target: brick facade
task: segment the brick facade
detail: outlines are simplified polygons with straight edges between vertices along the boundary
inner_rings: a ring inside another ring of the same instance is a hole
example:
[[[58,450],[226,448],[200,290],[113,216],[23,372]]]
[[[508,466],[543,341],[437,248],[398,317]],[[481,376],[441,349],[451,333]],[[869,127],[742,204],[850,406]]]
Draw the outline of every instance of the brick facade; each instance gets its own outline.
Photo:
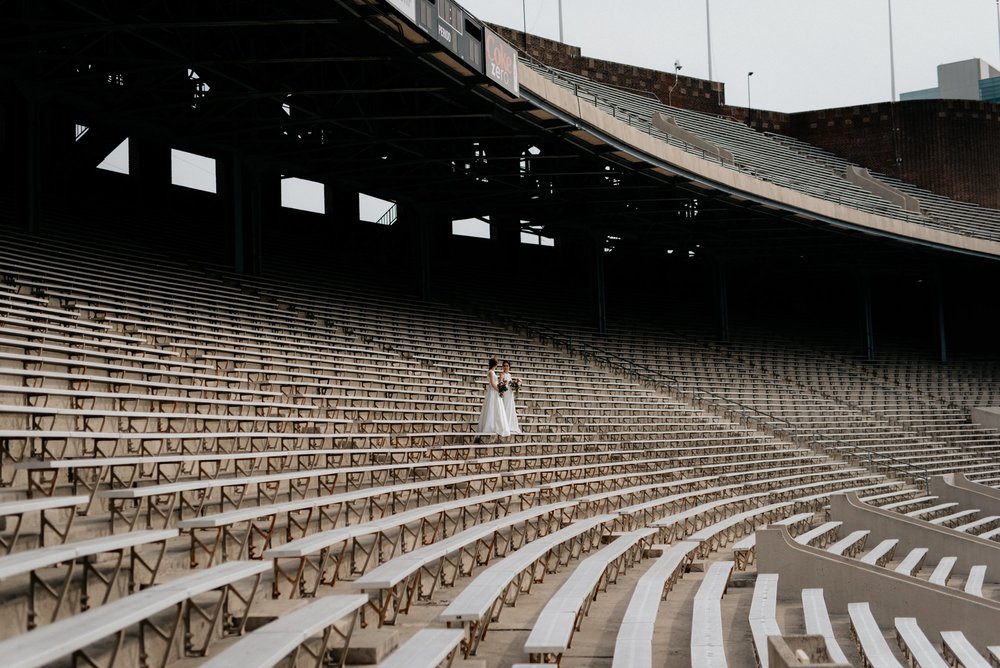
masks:
[[[651,93],[664,103],[707,113],[718,113],[720,104],[724,102],[724,84],[685,76],[681,76],[641,67],[616,63],[582,56],[580,48],[533,35],[526,36],[522,32],[500,26],[490,26],[501,36],[531,58],[546,65],[584,76],[601,83],[644,94]],[[677,84],[671,93],[675,80]]]
[[[930,100],[876,104],[796,113],[750,110],[749,121],[756,129],[791,135],[856,163],[951,198],[1000,209],[1000,104],[959,100]],[[536,61],[623,89],[655,95],[661,102],[706,113],[723,115],[747,122],[747,108],[725,105],[724,84],[680,75],[672,94],[668,91],[675,82],[674,74],[582,56],[580,48],[496,25],[497,32]]]
[[[1000,210],[1000,104],[961,100],[929,100],[877,104],[792,114],[787,133],[857,163],[951,198]]]

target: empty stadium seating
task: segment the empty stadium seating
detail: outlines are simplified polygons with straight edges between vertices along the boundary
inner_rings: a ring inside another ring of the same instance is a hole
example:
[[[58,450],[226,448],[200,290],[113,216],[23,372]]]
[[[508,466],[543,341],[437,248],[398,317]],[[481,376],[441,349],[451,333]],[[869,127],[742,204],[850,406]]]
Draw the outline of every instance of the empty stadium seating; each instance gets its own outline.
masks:
[[[4,229],[0,386],[4,539],[0,580],[11,614],[5,618],[0,651],[44,661],[75,654],[138,656],[141,643],[156,643],[166,656],[224,666],[269,651],[267,662],[322,647],[341,656],[392,637],[386,665],[459,659],[573,661],[598,652],[614,665],[646,665],[661,653],[710,665],[762,663],[767,634],[816,631],[848,661],[890,666],[930,647],[943,658],[989,654],[974,631],[961,627],[916,635],[914,624],[886,616],[882,602],[859,590],[849,610],[815,587],[784,591],[785,574],[757,578],[757,528],[770,524],[789,530],[803,546],[954,595],[994,605],[997,572],[963,553],[948,554],[864,527],[845,527],[830,499],[849,492],[898,517],[991,546],[1000,512],[927,493],[924,478],[944,470],[983,480],[996,475],[997,434],[970,426],[946,374],[900,366],[898,373],[931,378],[919,393],[882,369],[858,368],[848,356],[752,335],[722,347],[694,331],[666,331],[641,322],[617,323],[599,342],[587,328],[553,314],[548,324],[573,338],[573,347],[513,332],[452,305],[422,303],[390,289],[277,275],[245,277],[188,265],[137,248],[38,241]],[[524,433],[504,439],[474,435],[486,355],[512,357],[527,383],[517,396]],[[499,629],[520,634],[516,653],[495,640]],[[182,614],[191,634],[181,643],[169,621]],[[901,628],[909,640],[898,646],[889,630]],[[962,382],[978,387],[982,380],[971,369]]]

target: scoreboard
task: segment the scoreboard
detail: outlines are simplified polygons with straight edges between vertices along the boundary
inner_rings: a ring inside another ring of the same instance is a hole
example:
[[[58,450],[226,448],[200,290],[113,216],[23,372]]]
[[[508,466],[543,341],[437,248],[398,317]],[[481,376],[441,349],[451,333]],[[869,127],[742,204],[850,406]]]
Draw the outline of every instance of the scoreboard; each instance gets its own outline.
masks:
[[[422,31],[441,44],[475,71],[486,76],[516,96],[518,92],[517,75],[517,54],[514,48],[490,30],[453,0],[388,0],[388,2],[419,27]]]
[[[453,0],[416,0],[417,8],[417,24],[421,29],[447,48],[477,72],[484,73],[483,56],[483,26],[481,22],[467,14],[464,9]]]

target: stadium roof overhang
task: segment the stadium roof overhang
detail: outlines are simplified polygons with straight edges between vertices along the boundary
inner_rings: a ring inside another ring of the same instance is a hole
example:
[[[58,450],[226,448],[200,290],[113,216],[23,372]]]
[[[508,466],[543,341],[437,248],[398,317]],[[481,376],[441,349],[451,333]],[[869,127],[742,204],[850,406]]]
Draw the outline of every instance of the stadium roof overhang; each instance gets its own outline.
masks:
[[[78,121],[105,135],[147,135],[195,152],[236,157],[260,167],[404,202],[454,218],[507,215],[553,237],[583,234],[652,249],[690,244],[724,257],[767,257],[807,254],[849,258],[854,263],[932,252],[990,254],[868,227],[767,197],[684,168],[560,108],[536,89],[524,86],[522,96],[511,95],[379,0],[180,2],[111,3],[94,0],[43,0],[0,7],[9,29],[2,39],[0,76],[24,92],[72,109]]]

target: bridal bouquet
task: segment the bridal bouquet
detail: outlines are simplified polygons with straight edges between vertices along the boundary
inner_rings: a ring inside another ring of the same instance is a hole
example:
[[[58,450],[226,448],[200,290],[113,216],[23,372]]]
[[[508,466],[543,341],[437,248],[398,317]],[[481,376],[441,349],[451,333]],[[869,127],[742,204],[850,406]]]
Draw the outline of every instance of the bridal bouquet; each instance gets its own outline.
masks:
[[[512,378],[510,382],[510,386],[513,391],[515,395],[518,394],[522,384],[521,380],[516,378]]]
[[[508,389],[507,382],[502,380],[498,382],[498,393],[502,396]]]

